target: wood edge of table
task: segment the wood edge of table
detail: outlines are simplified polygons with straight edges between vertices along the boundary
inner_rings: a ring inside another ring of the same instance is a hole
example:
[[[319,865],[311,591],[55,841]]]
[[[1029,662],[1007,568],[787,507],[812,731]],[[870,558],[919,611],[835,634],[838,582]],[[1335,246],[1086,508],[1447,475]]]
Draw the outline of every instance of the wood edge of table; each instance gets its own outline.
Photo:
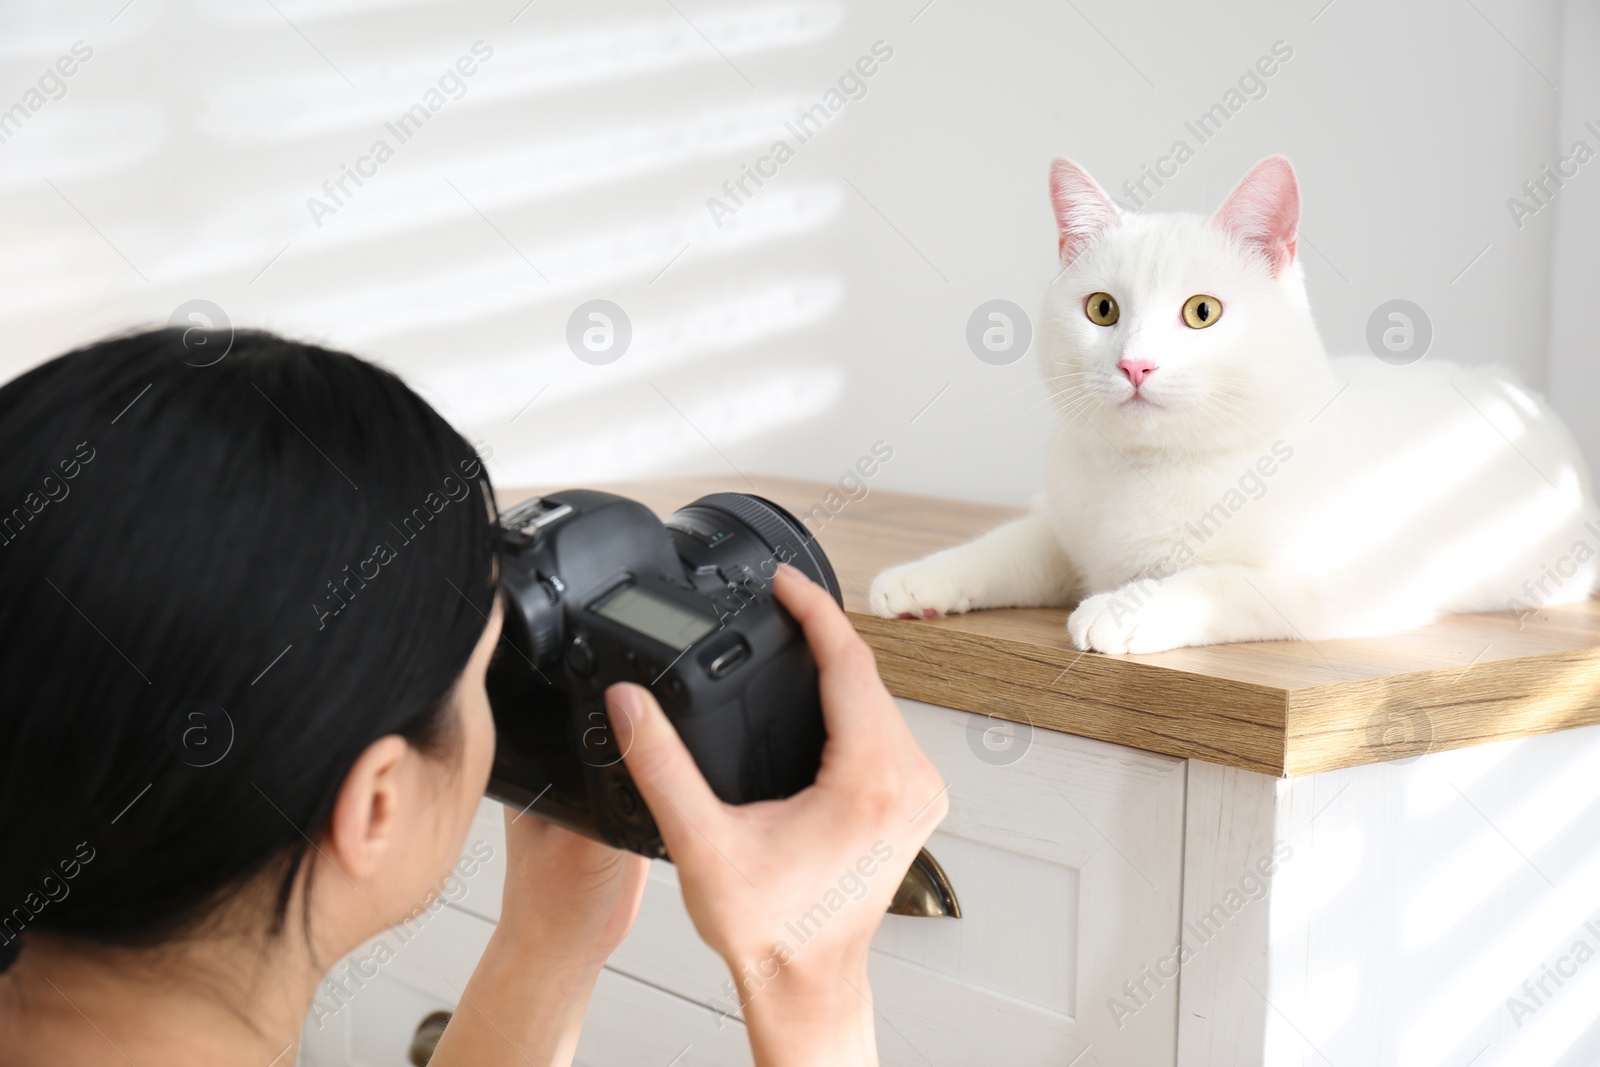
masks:
[[[1259,685],[1126,657],[1101,656],[961,629],[850,612],[851,620],[877,655],[881,675],[894,695],[1181,758],[1190,758],[1278,777],[1294,777],[1418,757],[1436,752],[1600,724],[1600,647],[1475,663],[1462,670],[1421,671],[1292,688]]]
[[[1286,776],[1299,776],[1399,759],[1410,760],[1434,752],[1531,737],[1600,723],[1600,648],[1584,648],[1478,663],[1459,671],[1431,671],[1357,680],[1342,684],[1297,691],[1289,695]],[[1368,707],[1367,716],[1349,716],[1351,704]]]

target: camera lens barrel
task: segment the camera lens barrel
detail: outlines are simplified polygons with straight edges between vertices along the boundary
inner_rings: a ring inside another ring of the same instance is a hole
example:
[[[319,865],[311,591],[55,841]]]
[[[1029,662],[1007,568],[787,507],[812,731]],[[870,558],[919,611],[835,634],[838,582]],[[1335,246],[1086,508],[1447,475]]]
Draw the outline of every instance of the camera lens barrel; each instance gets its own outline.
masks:
[[[678,516],[699,508],[728,515],[746,527],[766,546],[767,553],[759,559],[741,559],[747,566],[755,566],[763,579],[770,580],[776,565],[760,566],[771,561],[789,563],[826,590],[842,606],[842,594],[838,580],[829,560],[813,536],[791,512],[768,499],[752,494],[725,492],[703,496],[679,511]],[[666,525],[673,525],[670,517]]]

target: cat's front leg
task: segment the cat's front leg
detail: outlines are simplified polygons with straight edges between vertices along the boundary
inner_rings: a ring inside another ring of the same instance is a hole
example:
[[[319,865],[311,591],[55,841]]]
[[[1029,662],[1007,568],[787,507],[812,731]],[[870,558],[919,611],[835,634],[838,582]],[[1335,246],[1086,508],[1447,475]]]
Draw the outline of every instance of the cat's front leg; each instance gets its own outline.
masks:
[[[1314,600],[1305,582],[1296,575],[1269,569],[1232,564],[1203,564],[1183,569],[1164,579],[1136,579],[1113,591],[1088,597],[1069,616],[1067,626],[1073,643],[1079,650],[1118,654],[1155,652],[1180,647],[1242,641],[1297,639],[1305,627],[1315,627]]]
[[[1077,595],[1077,576],[1046,517],[1033,515],[1008,523],[967,544],[935,553],[921,560],[887,569],[873,581],[868,599],[873,612],[886,617],[931,617],[983,608],[1064,605]]]

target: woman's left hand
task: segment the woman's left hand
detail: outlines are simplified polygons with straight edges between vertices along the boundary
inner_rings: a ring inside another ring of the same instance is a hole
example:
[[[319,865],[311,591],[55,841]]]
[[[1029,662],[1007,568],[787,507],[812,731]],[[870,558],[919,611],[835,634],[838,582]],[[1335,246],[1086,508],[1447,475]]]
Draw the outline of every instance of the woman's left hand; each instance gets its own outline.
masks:
[[[507,867],[500,919],[431,1061],[441,1067],[565,1067],[572,1064],[588,1002],[607,958],[630,930],[639,907],[650,863],[644,857],[608,847],[509,806],[505,807]]]
[[[627,934],[637,914],[650,862],[640,855],[611,848],[518,809],[505,806],[507,869],[499,930],[548,963],[570,962],[582,970],[597,970]]]

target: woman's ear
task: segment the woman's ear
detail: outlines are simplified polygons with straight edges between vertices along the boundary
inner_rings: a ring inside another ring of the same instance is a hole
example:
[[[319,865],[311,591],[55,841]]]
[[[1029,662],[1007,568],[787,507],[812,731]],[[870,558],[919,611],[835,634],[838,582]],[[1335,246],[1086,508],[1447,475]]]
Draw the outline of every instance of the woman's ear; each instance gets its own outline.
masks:
[[[346,877],[358,882],[371,877],[380,869],[387,853],[398,838],[403,770],[408,759],[415,759],[415,754],[407,741],[398,735],[385,735],[369,745],[356,760],[340,787],[326,829],[323,853]]]

